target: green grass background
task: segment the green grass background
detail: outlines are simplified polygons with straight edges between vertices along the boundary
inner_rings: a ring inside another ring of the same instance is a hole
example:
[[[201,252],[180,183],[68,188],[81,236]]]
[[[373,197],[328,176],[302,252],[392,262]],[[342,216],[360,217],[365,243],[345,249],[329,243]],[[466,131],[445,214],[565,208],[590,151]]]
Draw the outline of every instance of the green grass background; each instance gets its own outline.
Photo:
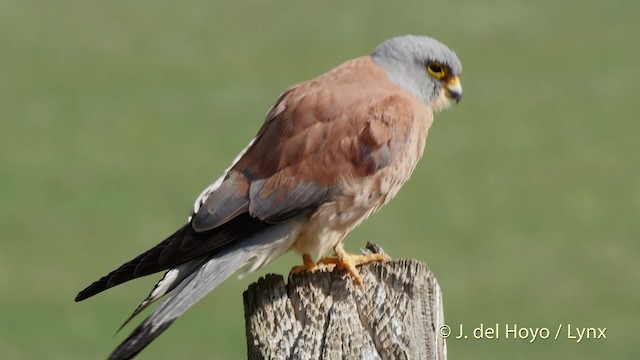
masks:
[[[393,257],[413,257],[428,263],[443,288],[447,323],[472,328],[481,323],[555,328],[561,323],[584,327],[607,327],[607,340],[586,340],[578,344],[566,338],[529,343],[524,340],[448,340],[449,359],[631,359],[640,356],[638,328],[640,305],[640,195],[639,136],[640,52],[639,3],[631,1],[425,1],[403,2],[139,1],[0,1],[0,350],[2,359],[102,359],[132,330],[131,326],[114,338],[113,333],[151,287],[156,276],[129,283],[83,303],[72,302],[77,290],[159,241],[183,223],[195,196],[227,166],[256,132],[267,109],[286,86],[317,75],[347,59],[369,53],[381,40],[405,33],[430,34],[454,48],[464,64],[463,83],[465,98],[458,106],[437,116],[420,166],[394,202],[345,239],[348,248],[355,251],[369,240],[380,243]],[[266,272],[286,273],[299,259],[289,254],[249,278],[228,281],[179,320],[141,355],[140,359],[240,359],[246,356],[241,291]]]

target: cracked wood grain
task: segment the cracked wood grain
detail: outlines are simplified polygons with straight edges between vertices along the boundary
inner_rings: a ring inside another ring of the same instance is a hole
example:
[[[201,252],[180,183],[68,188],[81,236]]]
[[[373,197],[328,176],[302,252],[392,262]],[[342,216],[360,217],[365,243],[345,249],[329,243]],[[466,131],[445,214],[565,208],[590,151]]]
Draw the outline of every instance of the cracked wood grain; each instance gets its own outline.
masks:
[[[375,263],[359,267],[364,283],[364,291],[357,287],[343,271],[325,271],[290,274],[287,285],[280,275],[268,275],[250,286],[244,294],[244,300],[248,354],[249,359],[432,359],[446,360],[446,344],[444,339],[438,335],[438,330],[444,323],[441,291],[437,281],[425,264],[412,260],[395,260],[384,263]],[[381,251],[376,246],[369,246],[370,250]]]

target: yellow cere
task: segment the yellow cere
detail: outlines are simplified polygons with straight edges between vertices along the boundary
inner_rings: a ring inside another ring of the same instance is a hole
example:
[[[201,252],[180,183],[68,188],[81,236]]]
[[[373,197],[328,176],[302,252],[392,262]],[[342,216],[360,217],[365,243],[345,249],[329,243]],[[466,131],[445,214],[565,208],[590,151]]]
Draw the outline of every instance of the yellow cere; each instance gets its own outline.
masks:
[[[447,80],[447,84],[449,87],[453,87],[458,86],[460,85],[460,81],[458,76],[453,76]]]

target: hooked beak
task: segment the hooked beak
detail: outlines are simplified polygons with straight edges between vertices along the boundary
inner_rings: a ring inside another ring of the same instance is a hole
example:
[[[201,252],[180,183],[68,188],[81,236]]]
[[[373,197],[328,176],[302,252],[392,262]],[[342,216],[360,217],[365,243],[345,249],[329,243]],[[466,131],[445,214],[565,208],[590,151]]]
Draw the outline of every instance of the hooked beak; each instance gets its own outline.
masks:
[[[460,81],[458,76],[453,76],[447,80],[445,84],[446,96],[449,98],[454,99],[457,103],[461,100],[462,96],[462,89]]]

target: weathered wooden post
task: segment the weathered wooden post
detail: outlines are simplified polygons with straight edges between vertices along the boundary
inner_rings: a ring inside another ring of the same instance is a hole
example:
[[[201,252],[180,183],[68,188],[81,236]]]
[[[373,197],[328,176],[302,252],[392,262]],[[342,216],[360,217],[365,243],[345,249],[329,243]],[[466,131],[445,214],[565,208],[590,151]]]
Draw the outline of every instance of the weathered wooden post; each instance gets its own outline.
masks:
[[[268,275],[252,284],[244,294],[244,301],[248,355],[249,359],[412,359],[446,360],[446,341],[439,334],[440,327],[444,325],[442,298],[440,288],[434,276],[425,264],[412,260],[395,260],[384,263],[374,263],[359,268],[364,284],[364,292],[340,271],[291,274],[287,285],[281,275]],[[368,244],[369,251],[381,251],[377,246]]]

